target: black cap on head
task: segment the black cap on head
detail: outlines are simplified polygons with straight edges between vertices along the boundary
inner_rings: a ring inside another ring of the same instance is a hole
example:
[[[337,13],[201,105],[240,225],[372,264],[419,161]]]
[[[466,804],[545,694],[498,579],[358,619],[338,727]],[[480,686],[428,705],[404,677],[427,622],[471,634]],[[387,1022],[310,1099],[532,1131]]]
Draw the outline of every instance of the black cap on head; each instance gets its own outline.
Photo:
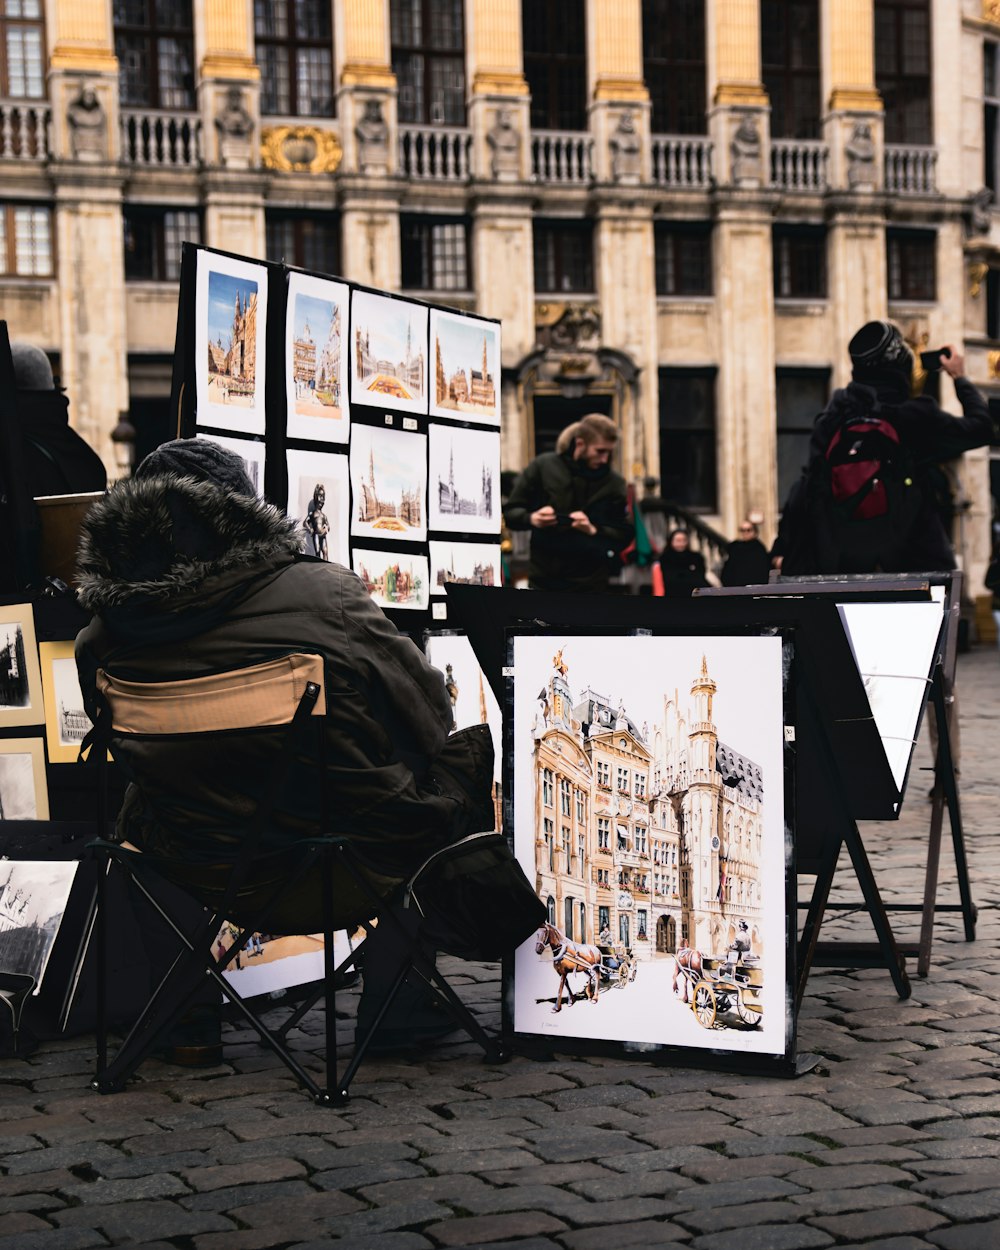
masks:
[[[213,483],[238,494],[254,497],[256,493],[241,457],[209,439],[197,438],[174,440],[163,444],[149,453],[135,470],[134,477],[139,480],[170,473]]]
[[[16,389],[29,391],[51,391],[55,389],[51,364],[45,352],[40,347],[16,341],[10,344]]]
[[[912,367],[912,356],[897,327],[886,321],[872,321],[864,325],[849,342],[848,349],[855,372],[886,368],[909,372]]]

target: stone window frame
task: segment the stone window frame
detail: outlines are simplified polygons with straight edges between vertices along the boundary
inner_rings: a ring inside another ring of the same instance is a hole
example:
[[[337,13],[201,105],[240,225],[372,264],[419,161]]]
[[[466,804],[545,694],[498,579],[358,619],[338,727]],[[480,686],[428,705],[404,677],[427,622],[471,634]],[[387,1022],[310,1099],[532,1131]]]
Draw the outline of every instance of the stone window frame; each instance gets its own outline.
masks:
[[[400,213],[401,290],[435,292],[472,292],[471,246],[471,222],[467,216],[423,213]]]
[[[159,206],[125,203],[123,207],[123,240],[126,282],[138,281],[177,282],[180,278],[182,242],[202,243],[203,230],[202,212],[198,206]],[[141,234],[145,234],[146,252],[150,261],[147,272],[136,272],[137,261],[130,264],[130,252],[137,255]],[[197,229],[191,230],[192,221]]]
[[[806,223],[780,223],[772,226],[773,286],[775,299],[824,299],[828,297],[827,229],[825,225]]]
[[[114,30],[115,52],[119,62],[119,97],[123,110],[149,108],[192,113],[196,108],[193,0],[171,0],[170,5],[162,6],[154,0],[113,0],[112,11]],[[144,45],[145,62],[134,74],[130,72],[129,44],[138,49]],[[178,68],[177,81],[168,86],[162,80]],[[186,51],[187,67],[177,65],[177,55]]]
[[[332,7],[328,0],[315,0],[301,7],[305,10],[301,31],[296,25],[301,3],[294,0],[254,0],[254,31],[256,59],[261,75],[260,112],[265,116],[333,118],[336,114],[336,97],[334,80]],[[313,97],[316,85],[327,97],[319,102]]]
[[[52,279],[56,272],[56,243],[52,207],[48,204],[31,201],[7,201],[0,204],[0,277]],[[44,221],[44,247],[41,251],[34,245],[41,234],[35,228]],[[36,267],[39,257],[47,257],[47,267],[40,269]],[[25,234],[26,214],[31,214],[32,227]],[[25,255],[31,262],[28,268],[22,268],[22,259]]]
[[[654,222],[654,277],[657,296],[661,298],[692,297],[710,297],[713,293],[712,249],[713,237],[712,222],[702,222],[663,220]]]
[[[270,262],[283,263],[315,273],[337,275],[341,267],[341,215],[334,210],[308,212],[276,209],[268,209],[265,213],[265,255]]]
[[[642,39],[644,80],[650,95],[652,134],[707,134],[707,44],[704,0],[642,0]],[[694,108],[694,102],[700,99],[700,108]],[[692,55],[699,48],[701,55]]]
[[[775,371],[777,461],[779,487],[779,504],[783,505],[791,488],[808,458],[809,446],[815,419],[825,406],[830,394],[832,375],[829,367],[777,367]],[[796,406],[794,412],[789,402],[790,383],[803,383],[814,382],[818,385],[815,400]],[[727,837],[731,829],[731,815],[727,814]]]
[[[810,140],[821,138],[820,0],[761,0],[760,18],[761,68],[763,84],[771,102],[771,138]],[[795,33],[793,24],[804,17],[806,21],[805,38],[801,28]],[[806,44],[814,54],[797,59],[797,53]]]
[[[8,0],[0,9],[0,97],[23,100],[46,99],[46,48],[43,0]],[[19,91],[12,89],[11,80],[12,62],[18,62],[23,66],[20,85],[26,89]]]
[[[539,295],[592,295],[596,293],[594,253],[594,224],[590,219],[536,218],[533,223],[533,267],[535,292]]]
[[[875,81],[884,104],[884,141],[888,144],[933,145],[933,68],[930,0],[874,0]],[[919,16],[924,27],[926,71],[920,73],[898,68],[912,54],[916,32],[913,20]],[[923,116],[919,119],[906,109],[917,102],[923,104]]]
[[[932,228],[915,229],[888,227],[886,231],[886,248],[887,292],[889,301],[933,303],[937,298],[937,231]]]
[[[521,24],[524,74],[531,92],[530,121],[533,130],[584,131],[588,130],[587,28],[585,0],[522,0]]]
[[[661,366],[658,371],[658,396],[661,494],[697,512],[712,513],[716,512],[718,497],[718,430],[717,389],[718,369],[714,366],[683,367]]]
[[[398,80],[398,120],[401,125],[466,126],[465,27],[463,0],[390,0],[389,10],[392,69]]]

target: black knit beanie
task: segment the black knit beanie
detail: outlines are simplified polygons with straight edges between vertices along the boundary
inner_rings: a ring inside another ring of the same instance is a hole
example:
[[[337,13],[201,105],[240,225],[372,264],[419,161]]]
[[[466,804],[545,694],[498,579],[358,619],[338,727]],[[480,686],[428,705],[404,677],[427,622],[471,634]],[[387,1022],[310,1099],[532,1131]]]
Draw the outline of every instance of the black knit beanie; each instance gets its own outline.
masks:
[[[202,437],[176,440],[162,444],[147,455],[133,473],[136,480],[170,473],[213,483],[238,494],[254,497],[256,492],[246,470],[243,460],[236,454],[216,443]]]

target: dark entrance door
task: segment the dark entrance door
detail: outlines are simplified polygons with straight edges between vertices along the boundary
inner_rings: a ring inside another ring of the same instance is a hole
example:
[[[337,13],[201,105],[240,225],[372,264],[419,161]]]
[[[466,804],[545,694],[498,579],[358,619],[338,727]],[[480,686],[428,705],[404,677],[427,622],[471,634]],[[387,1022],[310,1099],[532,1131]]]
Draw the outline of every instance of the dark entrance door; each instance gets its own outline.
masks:
[[[535,394],[533,401],[534,427],[534,455],[554,450],[558,436],[564,428],[590,413],[600,413],[610,417],[612,413],[612,395],[586,396],[575,398],[566,398],[560,395],[555,396]]]

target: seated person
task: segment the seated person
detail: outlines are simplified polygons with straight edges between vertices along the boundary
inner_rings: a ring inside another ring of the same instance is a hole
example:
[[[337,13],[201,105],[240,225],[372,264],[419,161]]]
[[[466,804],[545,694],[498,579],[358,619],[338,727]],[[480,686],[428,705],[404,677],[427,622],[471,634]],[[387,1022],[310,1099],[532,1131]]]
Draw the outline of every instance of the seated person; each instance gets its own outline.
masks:
[[[207,439],[167,442],[145,458],[131,480],[118,482],[90,511],[84,524],[78,565],[80,602],[95,615],[76,641],[77,662],[86,710],[93,720],[98,711],[97,670],[140,682],[170,681],[229,671],[295,652],[318,653],[324,660],[326,690],[325,741],[308,757],[298,756],[259,849],[250,888],[266,898],[282,878],[287,844],[318,833],[322,808],[320,765],[325,771],[332,833],[348,834],[365,862],[368,879],[380,897],[411,875],[432,852],[472,832],[493,828],[492,749],[487,735],[450,735],[453,713],[442,676],[372,602],[359,578],[341,565],[300,555],[299,524],[257,496],[239,457]],[[232,738],[218,738],[216,751],[199,734],[196,739],[112,738],[111,748],[130,781],[118,823],[119,837],[158,857],[160,870],[209,906],[221,897],[229,867],[239,854],[247,815],[273,760],[275,738],[267,733],[242,737],[234,767]],[[321,930],[322,883],[314,875],[301,879],[279,910],[255,920],[273,933],[307,933]],[[337,928],[367,920],[372,907],[345,875],[333,883]]]

